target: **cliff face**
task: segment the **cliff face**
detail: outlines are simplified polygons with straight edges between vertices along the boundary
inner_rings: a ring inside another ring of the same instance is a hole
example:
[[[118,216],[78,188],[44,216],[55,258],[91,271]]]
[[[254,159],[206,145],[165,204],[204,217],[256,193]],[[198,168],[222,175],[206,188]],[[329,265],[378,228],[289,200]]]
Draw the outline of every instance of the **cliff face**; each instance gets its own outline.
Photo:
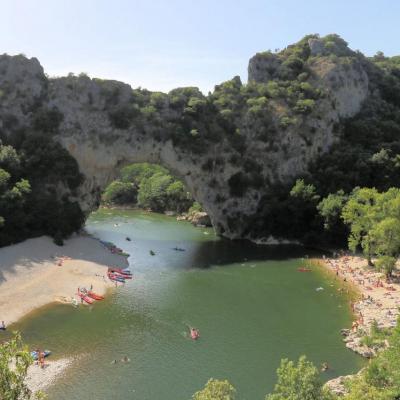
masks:
[[[302,59],[298,60],[288,49],[280,53],[259,53],[249,61],[249,85],[242,85],[238,78],[221,85],[210,97],[205,97],[192,88],[175,90],[168,94],[133,91],[130,86],[120,82],[91,79],[87,76],[55,78],[47,78],[37,60],[18,56],[0,56],[0,128],[3,138],[9,138],[21,131],[40,130],[44,120],[49,139],[59,142],[76,160],[85,179],[75,194],[67,193],[71,200],[77,200],[86,214],[98,206],[101,193],[124,165],[136,162],[160,163],[183,180],[195,198],[210,215],[213,225],[220,234],[230,238],[238,238],[251,235],[251,222],[257,215],[260,201],[275,182],[287,182],[306,172],[309,162],[328,151],[332,145],[340,139],[341,121],[356,114],[369,94],[369,81],[362,57],[338,45],[334,48],[321,39],[313,38],[301,44]],[[284,82],[296,82],[292,86]]]

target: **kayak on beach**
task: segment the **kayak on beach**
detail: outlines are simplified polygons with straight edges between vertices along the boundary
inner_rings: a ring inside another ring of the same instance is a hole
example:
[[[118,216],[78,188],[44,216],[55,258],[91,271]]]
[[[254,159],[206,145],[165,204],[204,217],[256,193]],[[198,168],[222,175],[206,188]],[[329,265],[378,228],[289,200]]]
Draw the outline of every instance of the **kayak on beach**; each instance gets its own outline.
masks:
[[[78,288],[77,295],[84,301],[88,304],[93,304],[94,300],[94,299],[90,297],[81,291],[80,288]]]
[[[125,278],[122,276],[118,274],[109,272],[107,274],[108,278],[112,281],[118,282],[125,283]]]
[[[108,269],[108,273],[110,274],[114,274],[122,277],[125,279],[133,279],[133,277],[131,271],[127,269],[115,268],[109,267]]]
[[[90,291],[87,292],[87,295],[93,299],[96,300],[103,300],[104,298],[104,296],[96,294],[96,293],[90,290]]]

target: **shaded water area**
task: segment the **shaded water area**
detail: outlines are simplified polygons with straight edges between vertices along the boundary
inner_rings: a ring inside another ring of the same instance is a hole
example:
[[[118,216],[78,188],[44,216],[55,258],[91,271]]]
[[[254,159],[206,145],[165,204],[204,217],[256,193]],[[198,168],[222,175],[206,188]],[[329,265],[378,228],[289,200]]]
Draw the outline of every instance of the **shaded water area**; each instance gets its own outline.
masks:
[[[115,243],[132,255],[128,260],[135,275],[134,280],[112,291],[106,300],[93,306],[76,309],[65,305],[46,308],[33,314],[17,325],[30,345],[53,349],[55,358],[73,355],[82,356],[48,392],[50,400],[76,400],[89,399],[188,400],[210,377],[227,379],[237,388],[240,399],[254,400],[261,399],[272,389],[276,379],[275,372],[282,357],[293,359],[305,354],[318,365],[327,360],[332,369],[324,375],[326,379],[355,372],[362,367],[363,361],[345,348],[339,333],[340,329],[349,325],[351,320],[347,302],[320,272],[302,273],[297,272],[306,251],[300,247],[283,246],[279,247],[257,246],[247,242],[232,242],[217,238],[211,229],[194,228],[189,223],[177,221],[172,217],[135,211],[101,210],[92,215],[87,223],[87,229],[93,236]],[[202,336],[197,342],[187,338],[187,325],[198,327]],[[112,360],[126,356],[130,357],[131,363],[110,364]],[[172,249],[177,246],[186,250],[181,252]],[[324,287],[323,291],[316,291],[316,287]]]

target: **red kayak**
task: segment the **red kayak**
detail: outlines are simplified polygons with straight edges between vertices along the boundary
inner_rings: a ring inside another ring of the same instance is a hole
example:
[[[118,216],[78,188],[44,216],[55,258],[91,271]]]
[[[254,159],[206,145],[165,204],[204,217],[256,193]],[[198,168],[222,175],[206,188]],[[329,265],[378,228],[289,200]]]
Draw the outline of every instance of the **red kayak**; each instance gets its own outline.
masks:
[[[309,272],[313,271],[309,268],[302,267],[297,269],[299,272]]]
[[[92,291],[88,291],[87,295],[91,298],[95,300],[103,300],[104,298],[104,296],[99,295],[95,293]]]
[[[122,272],[124,271],[121,269],[108,268],[108,274],[113,274],[124,278],[125,279],[133,279],[133,277],[131,273]]]
[[[108,272],[107,274],[109,279],[113,281],[124,283],[125,283],[125,278],[122,276],[118,274],[113,274],[115,273]]]
[[[94,300],[95,299],[90,298],[90,297],[83,293],[79,290],[78,289],[77,295],[84,301],[89,304],[93,304]]]

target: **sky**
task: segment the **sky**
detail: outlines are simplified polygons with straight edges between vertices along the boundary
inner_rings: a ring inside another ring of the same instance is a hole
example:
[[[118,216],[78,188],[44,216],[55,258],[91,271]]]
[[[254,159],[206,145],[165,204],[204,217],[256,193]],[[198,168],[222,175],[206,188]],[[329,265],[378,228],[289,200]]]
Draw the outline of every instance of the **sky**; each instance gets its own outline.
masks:
[[[258,51],[281,49],[311,33],[327,34],[336,33],[343,37],[353,49],[357,49],[370,56],[380,50],[389,56],[400,54],[400,0],[186,0],[0,0],[0,53],[15,54],[23,53],[28,57],[37,57],[48,75],[55,76],[84,72],[93,77],[121,80],[137,87],[166,92],[176,87],[187,86],[196,86],[206,93],[218,84],[238,74],[246,82],[248,60]]]

